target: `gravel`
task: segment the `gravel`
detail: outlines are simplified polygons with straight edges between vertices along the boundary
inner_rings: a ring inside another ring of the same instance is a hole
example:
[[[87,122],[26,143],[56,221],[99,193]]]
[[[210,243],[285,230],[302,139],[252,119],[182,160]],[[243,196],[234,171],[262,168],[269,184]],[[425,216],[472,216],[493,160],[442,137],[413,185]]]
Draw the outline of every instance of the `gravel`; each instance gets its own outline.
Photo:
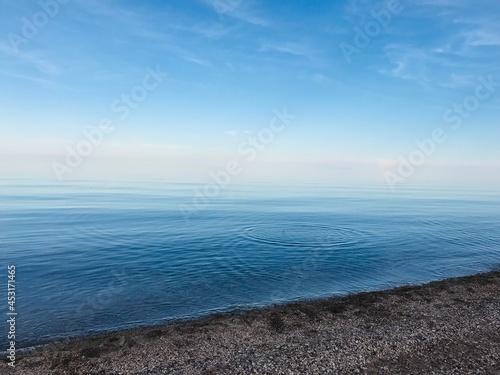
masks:
[[[492,272],[473,276],[449,279],[420,286],[403,287],[386,291],[355,294],[346,297],[287,304],[235,314],[221,314],[197,320],[161,326],[128,330],[50,344],[18,359],[16,368],[12,370],[5,362],[0,362],[0,374],[69,374],[107,375],[212,374],[442,374],[500,374],[500,272]]]

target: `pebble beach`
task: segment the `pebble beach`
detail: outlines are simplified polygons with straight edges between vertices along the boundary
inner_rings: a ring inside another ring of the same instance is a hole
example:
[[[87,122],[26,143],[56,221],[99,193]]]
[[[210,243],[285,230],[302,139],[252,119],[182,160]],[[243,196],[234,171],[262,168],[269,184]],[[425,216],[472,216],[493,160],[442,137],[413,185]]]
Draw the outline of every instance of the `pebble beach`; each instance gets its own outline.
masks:
[[[18,356],[14,370],[4,361],[0,362],[0,374],[109,375],[214,374],[473,374],[500,374],[500,272],[496,271],[478,275],[444,280],[418,286],[407,286],[389,290],[355,294],[344,297],[287,304],[243,312],[214,315],[202,319],[146,328],[139,328],[53,343]]]

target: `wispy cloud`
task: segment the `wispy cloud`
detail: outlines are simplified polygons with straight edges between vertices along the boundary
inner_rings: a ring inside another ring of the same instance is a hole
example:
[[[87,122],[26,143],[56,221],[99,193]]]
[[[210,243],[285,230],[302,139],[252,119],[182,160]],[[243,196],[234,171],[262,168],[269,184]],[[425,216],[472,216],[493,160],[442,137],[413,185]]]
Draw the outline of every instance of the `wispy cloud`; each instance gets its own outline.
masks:
[[[280,43],[276,42],[264,41],[266,42],[262,42],[259,50],[262,52],[278,52],[305,58],[310,59],[314,54],[313,50],[305,43],[293,42],[284,42]]]
[[[406,80],[410,80],[417,81],[422,84],[425,84],[431,80],[427,77],[426,68],[426,64],[431,57],[431,54],[407,45],[390,44],[384,48],[386,55],[392,66],[388,69],[382,69],[379,71],[383,74]]]
[[[425,87],[441,87],[454,89],[471,87],[477,85],[477,75],[484,71],[480,69],[478,73],[474,75],[474,64],[467,61],[458,61],[451,55],[444,53],[442,49],[437,48],[430,51],[409,46],[393,45],[386,46],[386,55],[393,66],[389,69],[383,69],[379,70],[380,73],[400,79],[414,82]]]
[[[384,54],[391,67],[380,68],[381,73],[402,79],[416,82],[424,86],[438,86],[450,88],[467,87],[474,85],[478,75],[489,73],[498,69],[497,65],[494,61],[494,56],[500,57],[500,26],[483,12],[479,16],[467,11],[463,2],[437,1],[426,0],[423,6],[418,7],[418,14],[413,7],[412,16],[417,17],[434,17],[438,14],[437,22],[446,23],[446,29],[440,32],[438,38],[429,39],[421,37],[417,34],[411,35],[413,43],[394,43],[384,46]],[[484,59],[484,51],[479,48],[490,47],[490,59]],[[446,15],[439,11],[433,14],[431,8],[447,9]]]
[[[17,51],[10,47],[0,42],[0,53],[1,53],[7,56],[13,61],[33,67],[40,72],[51,76],[55,76],[59,75],[62,71],[60,67],[41,57],[37,53],[33,52]]]
[[[226,16],[234,18],[249,24],[261,26],[268,26],[270,22],[258,14],[256,10],[251,7],[252,2],[245,0],[201,0],[201,2],[209,6],[217,12],[221,17]]]
[[[0,71],[0,74],[10,77],[29,81],[48,86],[60,86],[55,83],[55,82],[51,80],[33,76],[23,74],[19,74],[14,72],[2,71]]]
[[[481,46],[500,46],[500,33],[488,30],[476,30],[466,35],[467,43],[470,46],[476,47]]]

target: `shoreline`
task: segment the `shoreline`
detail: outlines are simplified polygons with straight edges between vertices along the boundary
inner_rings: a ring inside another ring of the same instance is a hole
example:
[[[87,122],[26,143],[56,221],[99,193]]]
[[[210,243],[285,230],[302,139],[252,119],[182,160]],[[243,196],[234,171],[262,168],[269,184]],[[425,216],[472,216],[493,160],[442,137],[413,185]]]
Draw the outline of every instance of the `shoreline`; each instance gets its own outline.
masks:
[[[235,313],[221,313],[196,319],[150,327],[134,328],[48,344],[18,355],[15,369],[10,368],[3,359],[0,363],[0,373],[27,374],[187,374],[191,373],[210,374],[278,374],[282,373],[343,374],[359,373],[376,374],[426,374],[436,371],[441,374],[454,373],[466,374],[471,373],[500,374],[500,270],[469,276],[452,278],[416,286],[406,286],[381,291],[365,292],[339,297],[290,303]]]

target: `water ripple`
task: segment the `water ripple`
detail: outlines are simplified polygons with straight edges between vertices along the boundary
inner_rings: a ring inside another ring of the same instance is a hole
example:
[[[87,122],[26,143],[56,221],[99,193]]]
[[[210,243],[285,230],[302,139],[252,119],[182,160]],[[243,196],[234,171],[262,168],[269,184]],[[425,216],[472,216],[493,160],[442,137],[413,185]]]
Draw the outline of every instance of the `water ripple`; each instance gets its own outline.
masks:
[[[283,223],[279,224],[255,225],[250,227],[244,228],[242,232],[245,239],[249,241],[262,243],[277,246],[308,248],[317,248],[319,247],[333,249],[339,247],[356,246],[369,239],[369,232],[357,230],[351,228],[324,224],[312,223]]]

